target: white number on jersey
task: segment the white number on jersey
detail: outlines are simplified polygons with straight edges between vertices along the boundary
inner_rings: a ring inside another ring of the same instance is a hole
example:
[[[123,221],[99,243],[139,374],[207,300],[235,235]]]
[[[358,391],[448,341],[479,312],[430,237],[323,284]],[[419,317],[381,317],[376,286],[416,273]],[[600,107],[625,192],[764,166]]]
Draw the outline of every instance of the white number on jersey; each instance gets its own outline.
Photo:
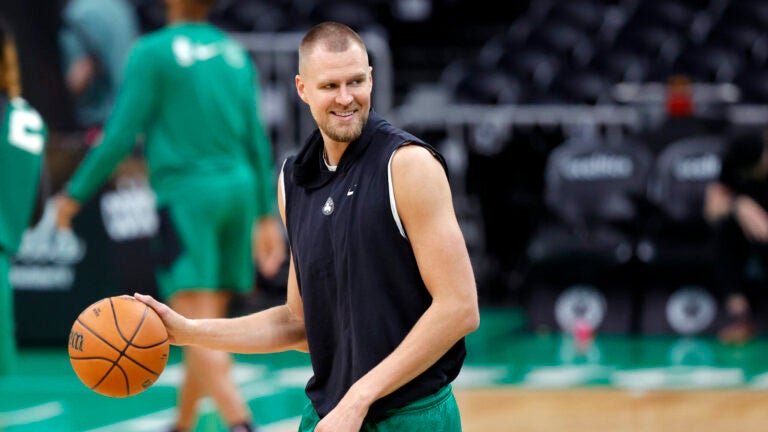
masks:
[[[40,154],[44,148],[43,122],[41,116],[36,112],[32,110],[16,107],[8,107],[12,110],[9,117],[9,131],[8,142],[12,145],[31,153],[36,154]]]

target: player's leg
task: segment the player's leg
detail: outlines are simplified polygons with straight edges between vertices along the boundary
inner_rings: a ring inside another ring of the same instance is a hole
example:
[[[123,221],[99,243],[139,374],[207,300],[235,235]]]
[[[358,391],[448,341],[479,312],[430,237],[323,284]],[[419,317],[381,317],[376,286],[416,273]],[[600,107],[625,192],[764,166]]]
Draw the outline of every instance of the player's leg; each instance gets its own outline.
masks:
[[[185,390],[190,392],[203,390],[204,393],[212,397],[225,422],[230,425],[240,425],[251,421],[250,413],[240,394],[239,390],[231,377],[232,359],[229,353],[222,351],[209,350],[196,347],[184,347],[184,360],[187,377]],[[190,318],[219,318],[225,316],[230,295],[222,291],[200,290],[180,292],[174,295],[170,303],[171,307],[178,312]]]
[[[170,295],[170,305],[180,313],[193,318],[221,318],[226,316],[229,299],[231,295],[229,289],[244,290],[252,286],[253,275],[252,271],[235,286],[223,282],[222,268],[242,268],[242,263],[229,262],[229,255],[221,251],[229,249],[229,244],[221,241],[222,233],[231,227],[232,215],[241,216],[240,203],[244,196],[251,196],[238,186],[247,183],[238,178],[221,177],[209,180],[198,187],[200,197],[176,203],[170,212],[174,227],[184,246],[184,252],[170,270],[172,282],[160,285],[161,290]],[[231,426],[244,424],[250,428],[250,412],[230,374],[232,362],[231,355],[225,352],[206,350],[188,346],[184,351],[184,362],[187,377],[180,393],[179,404],[179,421],[188,421],[193,415],[196,396],[201,392],[212,397],[225,422]],[[250,226],[244,231],[239,221],[236,228],[240,242],[249,237]],[[250,253],[249,247],[244,253]]]
[[[251,175],[234,175],[227,180],[227,187],[219,187],[223,201],[220,206],[221,216],[218,235],[218,282],[216,286],[220,289],[220,293],[227,292],[220,297],[227,300],[219,304],[220,310],[215,312],[225,317],[232,293],[245,294],[253,291],[255,275],[251,243],[251,230],[256,213],[253,200],[242,198],[255,196]],[[211,391],[220,391],[212,394],[229,425],[238,425],[237,419],[250,412],[233,381],[230,379]],[[233,412],[228,414],[224,411],[224,407]]]
[[[197,409],[199,400],[204,396],[203,388],[199,378],[190,373],[189,368],[185,367],[184,372],[183,380],[177,395],[177,417],[175,427],[177,431],[191,431],[197,421]]]
[[[14,322],[13,292],[9,281],[10,265],[10,258],[0,250],[0,376],[12,373],[16,367],[17,355]]]
[[[156,273],[159,290],[164,300],[173,306],[178,295],[186,290],[201,286],[210,286],[214,282],[217,263],[210,261],[207,251],[216,249],[215,221],[217,216],[206,210],[204,200],[195,200],[189,197],[182,197],[175,202],[163,208],[160,212],[160,232],[155,241],[155,251],[160,258]],[[173,431],[184,432],[192,430],[197,420],[197,410],[199,399],[205,395],[202,381],[206,378],[190,372],[187,363],[187,352],[183,349],[184,378],[178,390],[176,419]],[[195,315],[195,310],[184,311]]]

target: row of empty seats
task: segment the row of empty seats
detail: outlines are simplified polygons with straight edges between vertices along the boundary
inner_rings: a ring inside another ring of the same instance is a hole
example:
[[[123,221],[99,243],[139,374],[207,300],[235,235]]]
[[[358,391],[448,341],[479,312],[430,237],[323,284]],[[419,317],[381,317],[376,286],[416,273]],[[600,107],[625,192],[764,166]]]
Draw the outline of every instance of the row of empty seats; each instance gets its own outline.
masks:
[[[458,60],[444,70],[443,81],[458,101],[478,103],[611,103],[613,86],[621,82],[666,81],[671,75],[682,74],[697,82],[719,83],[732,82],[743,88],[742,101],[760,103],[768,101],[768,82],[765,67],[768,61],[768,3],[758,0],[674,0],[662,2],[574,0],[566,2],[552,1],[533,1],[529,10],[514,21],[505,32],[488,40],[476,56]]]

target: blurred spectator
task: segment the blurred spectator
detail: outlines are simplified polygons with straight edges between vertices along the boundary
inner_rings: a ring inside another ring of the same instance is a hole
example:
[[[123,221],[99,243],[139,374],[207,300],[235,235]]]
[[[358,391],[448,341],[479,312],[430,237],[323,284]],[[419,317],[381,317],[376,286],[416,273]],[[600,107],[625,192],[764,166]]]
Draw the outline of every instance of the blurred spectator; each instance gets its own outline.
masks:
[[[754,330],[751,314],[751,304],[759,292],[750,289],[749,281],[754,280],[749,265],[764,273],[768,268],[768,165],[768,148],[765,134],[760,132],[743,133],[732,139],[726,151],[719,179],[708,185],[705,200],[705,216],[714,229],[714,250],[717,261],[716,272],[717,281],[725,300],[725,306],[728,322],[719,332],[720,339],[725,343],[743,343],[751,338]]]
[[[65,82],[75,104],[75,115],[78,126],[87,131],[86,142],[92,144],[110,113],[123,77],[123,71],[129,50],[139,33],[135,12],[128,0],[67,0],[62,11],[62,27],[60,33],[60,41]]]

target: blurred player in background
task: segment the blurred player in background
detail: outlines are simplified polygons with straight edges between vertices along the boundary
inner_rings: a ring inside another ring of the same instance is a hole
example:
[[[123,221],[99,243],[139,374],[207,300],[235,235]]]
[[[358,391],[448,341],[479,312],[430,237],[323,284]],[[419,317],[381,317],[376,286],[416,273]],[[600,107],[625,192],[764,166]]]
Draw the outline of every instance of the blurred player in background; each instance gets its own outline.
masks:
[[[16,50],[12,34],[7,26],[0,22],[0,118],[3,122],[0,126],[0,187],[0,376],[14,371],[16,359],[16,348],[14,328],[13,293],[9,278],[10,268],[10,259],[20,245],[23,232],[29,224],[38,190],[45,146],[47,139],[47,128],[40,114],[21,97],[21,83]]]
[[[58,201],[58,225],[67,229],[80,207],[108,177],[115,167],[134,147],[138,136],[142,133],[151,184],[157,195],[160,225],[156,248],[158,266],[157,277],[160,293],[175,309],[193,318],[217,318],[225,316],[232,293],[251,291],[254,283],[251,231],[257,229],[256,252],[260,271],[269,278],[277,272],[285,257],[285,240],[275,208],[272,149],[258,111],[258,76],[249,55],[241,46],[207,21],[214,0],[166,0],[169,25],[139,39],[132,49],[114,110],[104,129],[102,142],[92,149],[78,168]],[[184,348],[185,380],[180,390],[175,432],[191,430],[196,422],[196,405],[202,395],[211,395],[230,430],[241,432],[253,430],[251,415],[230,375],[232,359],[227,353],[194,347]]]

